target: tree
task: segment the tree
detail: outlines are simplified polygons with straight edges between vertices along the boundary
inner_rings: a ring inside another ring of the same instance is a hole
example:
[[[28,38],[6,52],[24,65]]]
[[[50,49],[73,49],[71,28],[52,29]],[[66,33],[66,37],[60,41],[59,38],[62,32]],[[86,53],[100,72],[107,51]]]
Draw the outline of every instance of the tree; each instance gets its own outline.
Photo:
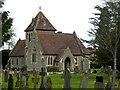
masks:
[[[118,66],[116,66],[118,59],[119,58],[117,58],[120,53],[120,27],[119,29],[120,21],[120,13],[118,12],[120,9],[119,10],[120,5],[119,3],[105,2],[104,7],[101,7],[97,5],[95,8],[96,9],[101,13],[95,13],[95,17],[90,19],[92,20],[91,23],[92,24],[94,25],[94,28],[89,31],[89,36],[93,37],[92,40],[88,41],[91,45],[96,45],[97,47],[97,49],[95,53],[96,53],[97,57],[97,62],[98,62],[103,65],[111,65],[111,62],[113,62],[113,68],[114,70],[113,79],[114,77],[113,81],[113,85],[115,85],[116,68]],[[106,63],[103,63],[104,62]]]
[[[8,42],[8,39],[9,41],[12,37],[12,36],[16,35],[13,33],[14,31],[12,28],[13,24],[12,26],[13,20],[13,18],[9,17],[9,13],[11,12],[7,11],[4,11],[1,13],[2,17],[1,19],[0,17],[1,20],[0,21],[2,21],[2,36],[1,34],[2,38],[2,45],[0,47],[5,45],[3,44]],[[2,5],[0,5],[1,8],[2,6],[4,4],[1,0],[1,3]]]

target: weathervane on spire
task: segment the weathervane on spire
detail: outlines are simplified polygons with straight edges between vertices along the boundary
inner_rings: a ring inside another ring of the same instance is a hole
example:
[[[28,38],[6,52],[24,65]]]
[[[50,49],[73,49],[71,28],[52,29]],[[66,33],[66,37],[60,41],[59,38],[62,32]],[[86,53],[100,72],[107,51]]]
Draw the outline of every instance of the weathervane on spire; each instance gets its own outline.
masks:
[[[41,12],[41,5],[39,8]]]

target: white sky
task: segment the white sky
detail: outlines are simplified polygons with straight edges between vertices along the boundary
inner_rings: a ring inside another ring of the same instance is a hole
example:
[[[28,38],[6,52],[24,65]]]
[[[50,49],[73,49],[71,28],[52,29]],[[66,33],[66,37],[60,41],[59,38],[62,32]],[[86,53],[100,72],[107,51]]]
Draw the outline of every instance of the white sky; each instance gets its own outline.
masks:
[[[27,28],[31,21],[33,17],[35,17],[40,10],[39,9],[40,5],[41,6],[41,10],[43,13],[57,30],[57,31],[61,31],[64,33],[73,33],[74,30],[76,32],[78,37],[81,38],[89,40],[88,34],[87,32],[92,26],[89,22],[91,21],[88,19],[94,16],[92,13],[93,13],[97,10],[94,9],[95,4],[96,5],[102,4],[100,0],[6,0],[3,9],[7,11],[10,11],[10,16],[14,19],[13,23],[13,27],[15,28],[14,32],[15,31],[17,38],[16,36],[15,41],[16,43],[19,38],[24,39],[25,39],[25,34],[24,30]]]

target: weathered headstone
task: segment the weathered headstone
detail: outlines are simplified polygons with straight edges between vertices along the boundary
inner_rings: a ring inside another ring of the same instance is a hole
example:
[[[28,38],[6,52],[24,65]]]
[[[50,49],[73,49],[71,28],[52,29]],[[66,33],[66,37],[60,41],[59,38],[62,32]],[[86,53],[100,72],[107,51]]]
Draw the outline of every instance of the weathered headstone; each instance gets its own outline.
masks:
[[[19,87],[20,83],[20,77],[18,73],[17,75],[17,79],[15,87]]]
[[[13,90],[13,83],[14,85],[13,79],[13,75],[12,77],[11,73],[8,81],[8,90]]]
[[[120,79],[118,82],[118,90],[120,90]]]
[[[52,90],[52,81],[50,77],[48,77],[47,80],[47,88],[50,90]]]
[[[71,79],[72,77],[70,73],[70,69],[69,71],[68,68],[65,68],[64,75],[64,88],[68,88],[71,89]]]
[[[47,87],[46,86],[45,73],[45,68],[41,68],[41,79],[42,77],[41,82],[40,89],[46,89]]]
[[[79,86],[79,90],[81,90],[87,88],[88,84],[89,77],[87,73],[85,73],[84,76],[81,81]]]
[[[23,89],[25,85],[23,74],[21,71],[20,82],[20,89]]]
[[[102,74],[103,72],[104,74],[104,67],[103,66],[100,68]]]
[[[5,75],[4,79],[4,82],[8,82],[8,71],[6,69],[5,72],[4,77]]]
[[[29,81],[28,83],[29,77],[28,73],[26,76],[26,86],[24,87],[28,88],[29,86]]]
[[[111,90],[113,86],[112,79],[112,73],[111,66],[109,66],[108,69],[108,80],[107,84],[105,88],[107,90]]]
[[[103,77],[97,76],[96,79],[95,86],[94,84],[95,90],[105,90],[105,84],[103,82]]]

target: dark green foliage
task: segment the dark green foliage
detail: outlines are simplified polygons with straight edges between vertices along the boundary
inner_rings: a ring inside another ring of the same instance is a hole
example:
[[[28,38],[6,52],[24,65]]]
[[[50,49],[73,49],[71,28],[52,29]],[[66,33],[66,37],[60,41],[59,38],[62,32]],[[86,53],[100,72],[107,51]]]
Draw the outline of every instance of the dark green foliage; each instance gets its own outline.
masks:
[[[7,40],[9,40],[13,37],[12,36],[16,35],[13,33],[12,25],[13,27],[12,22],[13,24],[13,18],[9,17],[9,13],[11,12],[7,11],[2,11],[4,12],[0,13],[2,16],[2,18],[0,18],[0,22],[2,22],[2,34],[1,32],[0,36],[2,36],[2,45],[0,45],[0,47],[5,45],[3,44],[9,41]],[[0,1],[0,9],[4,3],[5,2]]]
[[[27,71],[27,65],[23,65],[21,68],[21,70],[22,72]]]
[[[96,69],[100,68],[102,66],[97,63],[92,63],[91,62],[90,67],[92,70],[93,68]]]
[[[6,64],[7,65],[8,60],[9,58],[9,54],[11,50],[2,50],[2,64],[4,69]]]

